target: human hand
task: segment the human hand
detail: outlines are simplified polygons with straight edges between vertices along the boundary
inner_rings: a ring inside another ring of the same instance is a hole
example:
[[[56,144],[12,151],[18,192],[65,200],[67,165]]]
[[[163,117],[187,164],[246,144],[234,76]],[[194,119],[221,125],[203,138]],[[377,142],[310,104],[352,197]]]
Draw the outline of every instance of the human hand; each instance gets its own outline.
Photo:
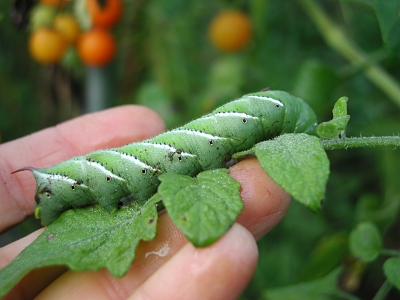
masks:
[[[261,168],[256,159],[247,159],[230,168],[230,175],[240,183],[244,209],[240,214],[236,224],[218,241],[212,245],[204,248],[196,248],[188,242],[166,214],[161,215],[158,222],[158,233],[156,239],[150,242],[141,242],[136,252],[135,259],[128,273],[122,278],[115,278],[106,270],[81,272],[67,271],[65,267],[54,266],[35,270],[29,273],[4,299],[31,299],[40,293],[40,299],[110,299],[135,299],[140,298],[163,299],[234,299],[238,297],[251,279],[256,266],[258,255],[255,240],[263,236],[279,222],[284,215],[290,203],[290,196],[272,181]],[[2,208],[0,212],[0,231],[21,221],[28,215],[33,213],[33,199],[35,184],[33,177],[27,172],[10,175],[11,172],[26,166],[44,167],[77,155],[82,155],[97,149],[115,147],[154,136],[164,131],[163,122],[156,114],[147,108],[136,106],[123,106],[84,116],[72,120],[0,146],[0,204]],[[38,236],[43,228],[22,239],[0,249],[0,268],[4,267]]]

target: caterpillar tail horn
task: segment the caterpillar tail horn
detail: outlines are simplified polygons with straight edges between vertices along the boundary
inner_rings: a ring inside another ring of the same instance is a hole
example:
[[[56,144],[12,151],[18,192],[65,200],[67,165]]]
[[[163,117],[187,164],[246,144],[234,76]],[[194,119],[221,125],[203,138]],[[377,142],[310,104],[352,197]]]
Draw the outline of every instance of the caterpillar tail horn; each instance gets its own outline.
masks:
[[[29,167],[24,167],[19,169],[12,172],[10,173],[13,174],[23,171],[29,171],[33,172],[37,170],[36,168],[28,166]]]

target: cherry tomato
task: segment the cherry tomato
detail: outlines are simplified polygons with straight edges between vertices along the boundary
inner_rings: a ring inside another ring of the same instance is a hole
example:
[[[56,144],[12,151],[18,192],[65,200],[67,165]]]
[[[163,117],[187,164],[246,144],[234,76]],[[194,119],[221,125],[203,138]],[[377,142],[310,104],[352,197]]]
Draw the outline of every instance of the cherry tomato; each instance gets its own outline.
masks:
[[[68,43],[62,34],[53,29],[43,27],[34,31],[31,36],[29,42],[29,48],[30,52],[34,59],[41,63],[45,64],[49,64],[58,62],[62,57],[68,46]]]
[[[33,7],[30,13],[30,22],[31,30],[35,30],[41,27],[46,26],[50,26],[53,22],[56,10],[54,8],[47,5],[42,4],[38,4]]]
[[[88,65],[95,66],[103,66],[110,62],[113,57],[114,57],[116,49],[116,43],[114,38],[110,32],[106,29],[98,28],[94,28],[94,29],[84,32],[79,39],[77,44],[78,54],[82,62]]]
[[[50,6],[57,7],[64,7],[72,1],[69,0],[39,0],[39,2]]]
[[[62,34],[70,44],[75,42],[80,33],[80,30],[79,25],[77,21],[71,14],[63,13],[64,14],[59,14],[55,17],[54,21],[53,26],[54,29]]]
[[[121,17],[122,13],[122,4],[121,0],[104,0],[104,5],[100,5],[98,0],[86,0],[87,8],[90,15],[92,19],[92,23],[94,27],[98,26],[99,27],[110,28],[118,22]]]
[[[237,11],[224,11],[217,15],[212,21],[210,25],[209,32],[209,36],[211,40],[215,47],[223,51],[231,52],[239,50],[243,48],[250,40],[252,33],[252,29],[250,21],[248,17],[243,12]]]

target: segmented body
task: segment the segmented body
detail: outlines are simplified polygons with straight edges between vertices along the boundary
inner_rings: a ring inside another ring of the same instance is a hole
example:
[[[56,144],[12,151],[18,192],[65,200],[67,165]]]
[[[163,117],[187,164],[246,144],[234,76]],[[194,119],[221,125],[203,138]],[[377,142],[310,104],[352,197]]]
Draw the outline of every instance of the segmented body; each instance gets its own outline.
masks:
[[[56,220],[61,213],[69,208],[98,203],[110,212],[116,210],[122,199],[144,202],[155,193],[159,184],[158,175],[169,172],[193,176],[204,170],[224,167],[234,153],[248,149],[257,143],[285,133],[303,132],[313,134],[315,130],[316,122],[315,114],[303,100],[281,91],[266,91],[247,95],[222,106],[205,116],[190,122],[183,126],[166,132],[150,139],[111,149],[95,151],[84,156],[79,156],[44,169],[24,168],[32,171],[37,183],[35,199],[35,216],[42,218],[42,224],[47,225]]]

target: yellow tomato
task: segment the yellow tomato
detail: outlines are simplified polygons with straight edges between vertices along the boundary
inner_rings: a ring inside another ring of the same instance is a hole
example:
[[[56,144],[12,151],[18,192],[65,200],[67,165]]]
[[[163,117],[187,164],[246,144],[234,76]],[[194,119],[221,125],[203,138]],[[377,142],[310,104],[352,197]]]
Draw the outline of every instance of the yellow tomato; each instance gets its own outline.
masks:
[[[41,63],[45,64],[49,64],[58,62],[62,57],[68,46],[68,43],[64,36],[55,30],[50,28],[42,27],[32,33],[29,42],[29,48],[30,52],[34,59]]]
[[[65,13],[63,14],[59,14],[55,17],[53,25],[54,29],[62,34],[66,39],[69,43],[74,43],[79,35],[80,33],[80,28],[78,23],[76,19],[70,14]]]
[[[249,43],[252,33],[252,28],[251,23],[247,15],[242,12],[238,11],[223,11],[214,18],[211,23],[209,29],[209,36],[211,40],[215,47],[223,51],[231,52],[239,50]]]

